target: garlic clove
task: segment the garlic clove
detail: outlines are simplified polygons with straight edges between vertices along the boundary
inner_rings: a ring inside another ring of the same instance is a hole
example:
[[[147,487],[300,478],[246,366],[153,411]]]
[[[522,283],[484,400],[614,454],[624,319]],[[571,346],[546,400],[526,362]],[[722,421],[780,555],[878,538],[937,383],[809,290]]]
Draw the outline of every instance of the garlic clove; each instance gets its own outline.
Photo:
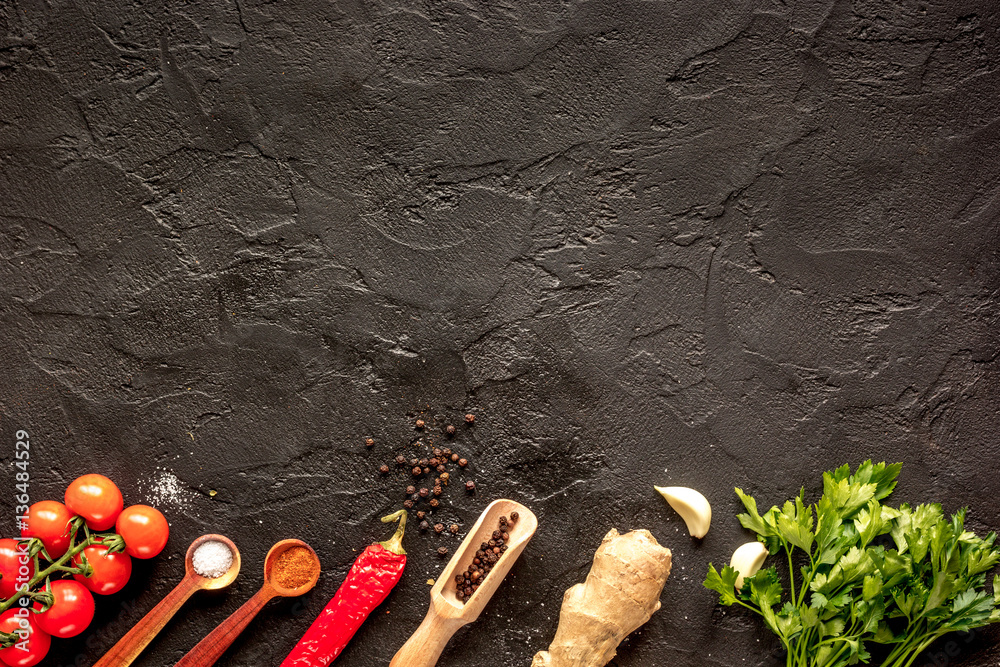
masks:
[[[705,496],[693,489],[685,487],[653,487],[665,498],[670,505],[684,520],[691,536],[700,539],[706,535],[710,527],[712,514],[710,505]]]
[[[769,553],[767,547],[759,542],[751,542],[742,545],[736,549],[729,564],[739,575],[736,580],[736,590],[740,590],[743,586],[744,580],[756,574],[760,569]]]

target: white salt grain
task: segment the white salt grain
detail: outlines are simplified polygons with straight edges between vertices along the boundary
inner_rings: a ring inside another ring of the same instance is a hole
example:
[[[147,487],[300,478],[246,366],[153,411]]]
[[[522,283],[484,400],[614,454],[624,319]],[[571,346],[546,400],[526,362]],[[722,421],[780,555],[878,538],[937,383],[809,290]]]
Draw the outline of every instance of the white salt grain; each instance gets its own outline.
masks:
[[[199,575],[211,579],[218,578],[227,572],[233,564],[233,554],[227,545],[221,542],[213,540],[202,544],[196,549],[192,559],[194,569]]]

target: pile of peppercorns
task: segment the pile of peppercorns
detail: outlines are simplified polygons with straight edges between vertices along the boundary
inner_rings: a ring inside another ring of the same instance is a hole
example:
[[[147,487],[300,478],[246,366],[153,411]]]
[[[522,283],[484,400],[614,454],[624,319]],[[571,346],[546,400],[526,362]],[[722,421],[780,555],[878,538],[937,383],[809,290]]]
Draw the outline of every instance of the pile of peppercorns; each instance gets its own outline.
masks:
[[[427,532],[432,526],[428,519],[429,514],[441,506],[440,498],[451,481],[453,472],[449,472],[449,466],[454,465],[461,469],[466,469],[469,464],[468,459],[462,457],[450,447],[439,447],[433,444],[432,436],[425,436],[412,443],[420,447],[428,447],[427,457],[397,455],[394,461],[397,469],[406,470],[414,482],[406,486],[403,506],[408,510],[413,510],[419,503],[426,502],[429,509],[419,509],[416,513],[420,532]],[[443,429],[445,435],[450,441],[456,434],[458,429],[452,424],[447,424]],[[416,419],[414,426],[417,431],[426,433],[429,427],[424,419]],[[476,490],[475,482],[470,479],[464,482],[464,489],[471,494]],[[380,475],[390,475],[391,467],[384,462],[379,468]],[[433,527],[434,532],[439,535],[445,532],[446,526],[437,522]],[[466,425],[472,427],[475,422],[475,414],[465,414]],[[460,530],[458,524],[451,524],[447,529],[451,534],[457,534]],[[444,557],[448,552],[447,547],[439,547],[438,554]],[[371,437],[364,442],[370,450],[375,444]],[[423,480],[429,480],[422,486],[417,485]],[[433,484],[429,479],[433,474]]]
[[[464,573],[456,575],[455,579],[458,599],[466,602],[478,588],[505,551],[508,549],[509,531],[518,518],[518,512],[512,512],[509,519],[505,516],[500,516],[498,529],[492,532],[490,539],[480,545],[471,564]]]

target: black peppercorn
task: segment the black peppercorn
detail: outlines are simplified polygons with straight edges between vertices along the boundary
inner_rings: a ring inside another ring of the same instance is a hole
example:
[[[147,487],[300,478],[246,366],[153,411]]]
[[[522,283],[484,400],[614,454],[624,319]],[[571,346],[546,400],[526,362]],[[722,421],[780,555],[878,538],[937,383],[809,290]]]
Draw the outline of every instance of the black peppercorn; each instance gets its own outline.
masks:
[[[429,505],[433,508],[437,508],[440,504],[440,501],[436,498],[431,498],[429,501]]]
[[[411,495],[416,492],[416,487],[415,487],[411,485],[406,487],[406,493],[407,495]]]
[[[441,452],[441,456],[446,459],[450,457],[452,453],[451,449],[449,448],[443,448]]]
[[[410,466],[414,467],[418,465],[419,463],[419,459],[413,458],[414,459],[410,459]]]
[[[435,457],[439,457],[442,456],[442,451],[440,448],[434,447],[433,449],[432,447],[432,452]]]
[[[419,489],[418,493],[421,498],[426,498],[430,495],[430,491],[426,488],[423,488]]]
[[[384,474],[388,474],[390,470],[388,465],[382,464],[379,468],[379,472],[384,475]]]
[[[456,434],[456,429],[454,425],[450,424],[446,426],[445,431],[448,436],[452,436]]]
[[[429,528],[429,523],[425,520],[419,523],[418,527],[420,531],[427,531]]]
[[[438,496],[442,495],[443,491],[443,490],[441,486],[435,486],[433,489],[433,495]]]
[[[516,511],[511,513],[510,517],[510,521],[515,522],[518,520],[518,514]]]
[[[407,509],[412,509],[414,505],[413,501],[409,499],[408,499],[403,502],[403,506]]]
[[[423,473],[422,469],[418,466],[416,466],[412,468],[411,472],[413,476],[419,476]]]
[[[374,446],[375,442],[373,438],[366,438],[365,443],[366,447],[370,448]]]
[[[445,473],[447,469],[445,465],[441,464],[440,464],[436,466],[436,472],[441,473]]]
[[[447,555],[449,551],[447,547],[441,546],[443,547],[438,548],[437,552],[439,556],[443,556],[442,557]]]
[[[440,534],[444,532],[445,527],[442,523],[438,523],[434,525],[434,529],[436,533]]]
[[[466,481],[465,486],[466,491],[471,492],[475,491],[476,487],[475,483],[473,480],[470,480]]]
[[[417,429],[423,429],[425,425],[425,424],[424,420],[420,419],[416,420],[415,425]]]
[[[459,589],[456,593],[456,597],[460,600],[464,600],[465,599],[465,595],[463,591]]]
[[[475,415],[470,413],[465,415],[465,419],[466,423],[471,424],[475,423]]]
[[[457,534],[459,530],[459,526],[456,524],[451,524],[449,527],[449,531],[453,534]]]
[[[406,458],[402,455],[398,455],[395,460],[397,465],[401,466],[406,464]]]
[[[418,520],[423,520],[426,516],[426,512],[422,510],[416,513]]]
[[[430,469],[428,467],[424,467],[423,469],[422,467],[422,474],[426,474],[425,475],[430,473]]]

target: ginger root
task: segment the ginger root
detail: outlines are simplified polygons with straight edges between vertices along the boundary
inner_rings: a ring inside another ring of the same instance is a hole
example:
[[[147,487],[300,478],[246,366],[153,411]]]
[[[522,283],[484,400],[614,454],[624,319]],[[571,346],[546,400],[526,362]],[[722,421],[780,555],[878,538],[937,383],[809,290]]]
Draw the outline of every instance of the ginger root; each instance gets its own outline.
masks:
[[[659,596],[671,569],[671,551],[660,546],[648,530],[636,530],[620,536],[616,529],[611,529],[597,550],[592,567],[585,582],[570,587],[564,595],[556,634],[548,650],[536,653],[531,667],[604,667],[616,654],[616,648],[623,639],[649,620],[652,614],[660,608]]]

